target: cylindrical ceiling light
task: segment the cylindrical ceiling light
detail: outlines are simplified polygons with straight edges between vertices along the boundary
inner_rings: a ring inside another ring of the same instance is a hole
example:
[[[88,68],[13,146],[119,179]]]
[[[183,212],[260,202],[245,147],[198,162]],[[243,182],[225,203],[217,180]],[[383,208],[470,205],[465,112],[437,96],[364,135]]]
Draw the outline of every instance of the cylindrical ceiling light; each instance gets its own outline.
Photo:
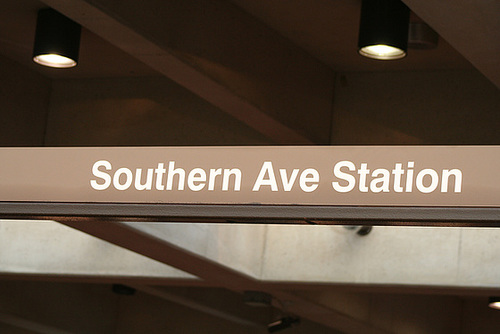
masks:
[[[401,0],[363,0],[362,3],[358,44],[358,49],[360,54],[366,57],[381,60],[391,60],[400,59],[406,56],[408,41],[408,34],[410,10]]]
[[[38,14],[33,54],[33,60],[37,63],[45,66],[57,68],[68,68],[76,66],[78,61],[79,50],[81,30],[81,26],[53,9],[49,8],[40,10]]]

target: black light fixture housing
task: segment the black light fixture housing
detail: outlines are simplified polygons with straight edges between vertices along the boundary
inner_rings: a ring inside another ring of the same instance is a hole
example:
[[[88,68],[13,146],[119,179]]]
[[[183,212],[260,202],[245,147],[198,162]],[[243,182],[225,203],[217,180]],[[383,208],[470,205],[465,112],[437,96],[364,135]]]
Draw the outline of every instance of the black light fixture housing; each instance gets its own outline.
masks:
[[[81,31],[81,26],[65,16],[51,8],[47,8],[39,11],[38,13],[35,38],[33,53],[33,60],[37,63],[45,66],[57,68],[70,68],[76,66],[78,62],[79,51]]]
[[[407,51],[410,10],[401,0],[363,0],[362,3],[358,44],[358,52],[362,55],[373,59],[384,60],[391,60],[400,59],[406,56]]]

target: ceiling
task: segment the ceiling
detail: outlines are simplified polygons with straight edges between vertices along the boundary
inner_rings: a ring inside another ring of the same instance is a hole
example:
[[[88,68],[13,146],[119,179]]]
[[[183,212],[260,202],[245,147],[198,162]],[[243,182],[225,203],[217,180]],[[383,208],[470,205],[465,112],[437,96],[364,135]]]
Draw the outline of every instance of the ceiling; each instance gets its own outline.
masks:
[[[16,1],[0,0],[2,7],[0,14],[0,54],[25,66],[50,79],[165,76],[278,144],[324,144],[329,142],[327,127],[329,112],[325,99],[317,104],[307,104],[310,98],[331,93],[333,86],[326,91],[327,82],[340,77],[335,74],[359,72],[367,73],[437,71],[453,70],[479,72],[500,88],[500,58],[490,56],[500,53],[500,24],[496,14],[500,12],[499,4],[484,0],[449,7],[437,1],[404,0],[414,12],[411,16],[411,21],[426,21],[440,36],[437,48],[426,50],[410,49],[406,58],[395,61],[378,61],[358,56],[356,44],[361,0],[317,0],[269,1],[259,0],[223,0],[215,1],[187,0],[182,2],[151,0],[146,2],[105,0],[22,0]],[[31,55],[37,10],[49,5],[83,26],[79,66],[66,70],[45,68],[32,62]],[[308,115],[315,123],[305,122],[299,111],[305,107],[315,114]]]
[[[211,67],[237,78],[238,74],[208,58],[201,60],[204,47],[210,47],[209,42],[197,39],[199,49],[191,49],[182,42],[183,38],[193,37],[193,31],[182,31],[182,35],[176,36],[160,27],[156,27],[147,19],[155,16],[155,10],[176,10],[180,2],[157,0],[131,1],[105,0],[48,0],[44,1],[28,0],[0,0],[0,56],[10,59],[49,79],[74,79],[120,77],[165,76],[205,98],[211,103],[232,115],[238,110],[258,112],[259,108],[251,103],[239,104],[238,93],[219,90],[217,77],[211,81],[205,81],[207,76],[198,76],[195,72]],[[500,15],[499,2],[483,0],[452,3],[453,11],[444,11],[440,1],[407,1],[417,13],[412,14],[412,20],[424,20],[441,35],[437,48],[429,50],[410,50],[406,59],[390,62],[383,62],[364,58],[358,55],[356,49],[360,4],[359,0],[220,0],[212,2],[220,5],[210,13],[227,8],[228,15],[245,16],[249,26],[255,27],[256,34],[268,34],[293,49],[293,53],[312,58],[334,74],[348,72],[440,71],[445,70],[479,71],[499,87],[500,67],[498,53],[500,35],[499,23],[491,22]],[[83,25],[79,66],[73,69],[66,70],[46,68],[33,63],[31,57],[37,10],[51,5]],[[282,294],[298,299],[305,310],[312,304],[306,300],[312,293],[291,287]],[[293,134],[289,135],[286,128],[280,129],[278,124],[270,124],[271,132],[295,138]],[[319,312],[324,325],[334,328],[332,314],[324,314]],[[176,22],[169,23],[170,28],[180,27],[184,18],[180,16]],[[188,267],[185,254],[180,254],[178,261]],[[138,15],[133,18],[125,14],[136,11],[139,5]],[[204,1],[189,0],[182,2],[196,5]],[[169,39],[168,46],[160,39],[162,35]],[[229,98],[232,104],[229,108],[224,104]],[[190,11],[187,5],[178,12]],[[403,293],[403,289],[395,292],[396,297]],[[169,249],[157,253],[167,254]],[[283,57],[290,56],[284,50]],[[111,230],[109,235],[114,235],[116,231]],[[126,240],[135,240],[136,235]],[[265,115],[255,122],[261,122]],[[301,299],[295,295],[307,296]],[[252,67],[247,71],[252,74]]]
[[[391,62],[377,61],[358,56],[356,49],[360,4],[360,0],[306,0],[284,1],[252,0],[232,0],[233,3],[337,72],[368,71],[400,71],[462,69],[472,69],[473,65],[441,37],[436,48],[431,50],[410,50],[406,59]],[[0,14],[0,54],[18,62],[50,78],[111,77],[122,76],[153,76],[159,74],[148,66],[135,59],[115,46],[84,27],[81,44],[80,64],[77,68],[69,70],[49,69],[32,63],[31,56],[37,9],[48,7],[43,2],[32,0],[20,0],[16,1],[2,0],[2,10]],[[411,20],[420,20],[414,14]]]
[[[441,37],[436,48],[431,50],[410,50],[406,58],[399,61],[387,62],[368,59],[357,55],[357,38],[361,0],[327,0],[297,1],[233,0],[233,2],[250,13],[311,54],[336,71],[340,72],[361,71],[431,70],[442,69],[460,69],[471,68],[470,64]],[[414,14],[411,21],[419,20]]]

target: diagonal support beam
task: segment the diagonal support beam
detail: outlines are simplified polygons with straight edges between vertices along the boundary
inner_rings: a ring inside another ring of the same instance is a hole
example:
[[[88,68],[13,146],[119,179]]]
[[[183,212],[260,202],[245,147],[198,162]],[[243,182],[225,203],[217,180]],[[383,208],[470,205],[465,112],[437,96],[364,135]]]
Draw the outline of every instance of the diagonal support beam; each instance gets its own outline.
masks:
[[[258,281],[237,271],[214,262],[200,256],[160,238],[122,223],[109,221],[91,220],[59,220],[59,222],[119,246],[130,250],[199,277],[204,280],[214,282],[218,285],[237,290],[243,287],[249,289],[258,287]]]
[[[338,311],[301,298],[289,292],[280,290],[276,288],[271,288],[261,281],[203,257],[188,250],[179,247],[167,241],[132,226],[119,222],[92,220],[69,219],[58,221],[63,224],[143,255],[196,276],[216,286],[222,286],[234,291],[255,290],[265,291],[288,303],[287,311],[329,327],[334,328],[346,333],[365,333],[382,334],[386,332],[369,324],[346,315]]]
[[[500,21],[499,17],[500,11],[500,2],[485,0],[460,0],[451,2],[445,1],[433,1],[403,0],[410,8],[414,12],[434,29],[454,47],[484,75],[500,89]]]
[[[72,332],[65,331],[55,327],[47,325],[34,321],[26,319],[26,318],[11,314],[0,312],[0,322],[15,327],[26,330],[30,332],[41,334],[72,334]]]
[[[131,0],[124,1],[82,0],[44,0],[46,4],[59,11],[197,95],[278,143],[293,144],[328,143],[329,138],[334,77],[333,71],[234,5],[223,1],[152,1],[147,5]]]

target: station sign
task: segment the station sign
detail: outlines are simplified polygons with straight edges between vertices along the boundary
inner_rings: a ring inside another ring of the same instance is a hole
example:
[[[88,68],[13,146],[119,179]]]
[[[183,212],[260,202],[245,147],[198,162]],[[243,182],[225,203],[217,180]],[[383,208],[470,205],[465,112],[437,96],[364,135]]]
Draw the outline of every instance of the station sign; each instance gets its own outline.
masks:
[[[81,148],[0,148],[0,202],[173,204],[288,205],[327,206],[464,207],[500,207],[500,146],[267,146],[253,147],[103,147]]]

